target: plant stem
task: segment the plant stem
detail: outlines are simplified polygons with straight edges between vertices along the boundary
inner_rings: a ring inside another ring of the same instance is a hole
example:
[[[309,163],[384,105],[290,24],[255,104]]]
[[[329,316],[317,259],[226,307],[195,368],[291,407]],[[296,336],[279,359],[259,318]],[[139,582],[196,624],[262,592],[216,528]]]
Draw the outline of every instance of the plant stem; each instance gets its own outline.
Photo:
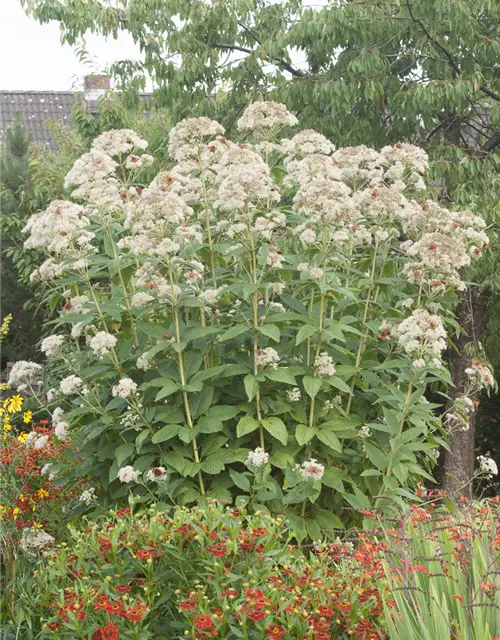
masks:
[[[369,288],[367,294],[362,321],[363,331],[363,335],[361,336],[356,356],[355,365],[356,369],[359,367],[367,338],[368,336],[368,331],[366,327],[366,323],[374,285],[377,253],[377,245],[375,245],[373,255],[370,276]],[[354,389],[357,378],[357,370],[353,376],[350,387],[350,394],[347,401],[346,412],[348,415],[350,410],[354,393]]]
[[[168,272],[172,295],[172,306],[175,330],[176,343],[179,344],[181,340],[179,317],[178,312],[175,287],[171,268]],[[193,422],[190,409],[188,396],[187,392],[183,389],[182,394],[186,420],[189,428],[193,429]],[[178,366],[181,385],[184,388],[186,383],[182,351],[177,353]],[[199,452],[196,439],[194,436],[192,440],[193,457],[196,464],[200,464]],[[205,491],[201,468],[198,472],[199,485],[201,494],[205,496]]]
[[[407,392],[400,422],[398,426],[398,430],[395,439],[394,445],[391,452],[387,469],[385,475],[385,479],[389,479],[391,477],[395,456],[397,452],[397,444],[401,438],[410,407],[414,384],[415,378],[413,378],[410,382],[408,386]],[[378,497],[375,503],[375,507],[377,507],[381,499],[385,494],[386,485],[384,484]]]

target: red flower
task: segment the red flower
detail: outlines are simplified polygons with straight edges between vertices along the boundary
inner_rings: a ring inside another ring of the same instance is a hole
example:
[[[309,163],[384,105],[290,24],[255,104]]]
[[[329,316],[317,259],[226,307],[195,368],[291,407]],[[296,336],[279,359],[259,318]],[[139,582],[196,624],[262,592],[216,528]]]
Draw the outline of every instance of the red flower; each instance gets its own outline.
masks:
[[[105,608],[105,609],[108,614],[122,615],[124,610],[124,607],[122,603],[118,601],[113,601],[115,602],[109,602]]]
[[[157,551],[154,549],[148,549],[144,548],[139,550],[136,554],[136,558],[139,560],[146,560],[150,558],[153,558],[157,555]]]
[[[197,605],[197,601],[195,600],[184,600],[179,603],[179,609],[182,610],[188,610],[195,609]]]
[[[333,606],[321,605],[320,604],[317,608],[318,612],[320,616],[328,619],[332,618],[334,614],[334,611]]]
[[[125,617],[129,620],[133,622],[140,622],[144,615],[145,610],[144,606],[136,604],[135,606],[129,608],[122,616]]]
[[[131,509],[129,508],[121,508],[116,511],[116,515],[119,517],[121,517],[125,515],[129,515],[131,513]]]
[[[201,615],[196,618],[193,623],[196,628],[202,630],[212,630],[215,626],[213,621],[211,617],[202,613]]]
[[[109,550],[112,548],[112,544],[110,540],[108,539],[103,538],[99,538],[98,540],[99,544],[99,551],[102,552]]]
[[[128,593],[131,591],[131,587],[130,584],[124,584],[122,585],[117,585],[115,588],[115,590],[119,593]]]
[[[101,594],[97,596],[93,606],[95,610],[99,610],[103,609],[104,610],[109,606],[110,602],[106,596],[102,594]]]
[[[60,627],[61,626],[60,623],[56,622],[53,622],[48,624],[48,629],[51,631],[57,631]]]
[[[275,624],[272,624],[268,626],[266,630],[266,634],[268,638],[280,638],[283,636],[288,635],[288,632],[282,627]]]
[[[119,640],[120,636],[119,630],[117,626],[111,623],[110,623],[104,627],[97,629],[93,636],[93,640]]]
[[[206,551],[207,551],[216,557],[223,557],[227,552],[227,548],[224,544],[220,543],[216,543],[218,544],[211,545],[206,547]]]

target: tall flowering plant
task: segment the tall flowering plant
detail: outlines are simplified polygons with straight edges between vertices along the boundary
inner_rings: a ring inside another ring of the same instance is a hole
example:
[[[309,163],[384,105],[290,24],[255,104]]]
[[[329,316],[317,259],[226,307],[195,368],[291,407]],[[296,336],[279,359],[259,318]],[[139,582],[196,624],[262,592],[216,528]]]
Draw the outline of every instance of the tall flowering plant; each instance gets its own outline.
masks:
[[[459,269],[480,257],[487,244],[483,220],[469,212],[453,212],[422,196],[427,158],[422,150],[404,142],[378,151],[363,146],[336,150],[328,139],[312,130],[293,132],[298,120],[279,103],[262,102],[249,105],[237,124],[244,143],[228,141],[220,124],[204,117],[181,121],[169,133],[169,147],[174,166],[152,177],[154,159],[146,153],[147,143],[131,130],[110,131],[99,136],[66,176],[66,186],[72,189],[72,201],[57,201],[28,220],[26,247],[45,251],[48,257],[31,276],[46,281],[48,303],[61,311],[53,334],[42,340],[56,432],[79,443],[85,459],[80,466],[115,501],[132,488],[137,495],[185,504],[209,497],[288,512],[299,534],[318,537],[321,528],[342,525],[337,515],[345,508],[366,508],[369,495],[386,502],[410,495],[404,487],[429,476],[447,426],[459,429],[468,401],[444,419],[424,395],[429,384],[450,379],[443,361],[454,290],[465,288]],[[479,359],[470,372],[471,392],[494,383],[489,368]],[[32,363],[18,363],[11,374],[11,384],[29,385]]]

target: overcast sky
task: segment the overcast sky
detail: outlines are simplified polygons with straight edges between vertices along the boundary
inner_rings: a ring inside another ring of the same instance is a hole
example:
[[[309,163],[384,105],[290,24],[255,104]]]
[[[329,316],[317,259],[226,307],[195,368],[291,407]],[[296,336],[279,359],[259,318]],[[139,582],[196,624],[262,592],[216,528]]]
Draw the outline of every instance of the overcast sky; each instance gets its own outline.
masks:
[[[122,33],[117,40],[106,40],[102,37],[90,35],[86,38],[87,49],[94,61],[91,67],[80,63],[72,48],[67,45],[61,45],[59,26],[56,22],[42,25],[25,15],[19,0],[0,0],[0,90],[58,90],[62,91],[82,88],[83,77],[91,73],[101,71],[110,63],[124,58],[135,59],[140,58],[139,51],[128,34]]]

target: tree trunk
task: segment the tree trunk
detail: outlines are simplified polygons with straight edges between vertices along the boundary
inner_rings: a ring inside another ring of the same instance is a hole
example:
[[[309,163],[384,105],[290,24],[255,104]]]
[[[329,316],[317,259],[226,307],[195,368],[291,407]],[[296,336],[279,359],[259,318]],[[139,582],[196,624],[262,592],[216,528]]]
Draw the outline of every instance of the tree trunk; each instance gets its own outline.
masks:
[[[462,330],[461,334],[456,342],[457,351],[452,350],[450,356],[451,374],[454,386],[450,393],[450,404],[454,404],[454,399],[465,391],[467,384],[467,375],[464,370],[470,366],[472,358],[467,352],[467,345],[481,341],[485,330],[485,319],[489,296],[488,292],[479,293],[474,287],[462,294],[456,312],[458,322]],[[467,431],[453,430],[449,438],[450,451],[445,451],[444,462],[444,489],[454,497],[464,496],[468,498],[472,498],[475,455],[475,439],[477,410],[470,415],[469,427]]]

